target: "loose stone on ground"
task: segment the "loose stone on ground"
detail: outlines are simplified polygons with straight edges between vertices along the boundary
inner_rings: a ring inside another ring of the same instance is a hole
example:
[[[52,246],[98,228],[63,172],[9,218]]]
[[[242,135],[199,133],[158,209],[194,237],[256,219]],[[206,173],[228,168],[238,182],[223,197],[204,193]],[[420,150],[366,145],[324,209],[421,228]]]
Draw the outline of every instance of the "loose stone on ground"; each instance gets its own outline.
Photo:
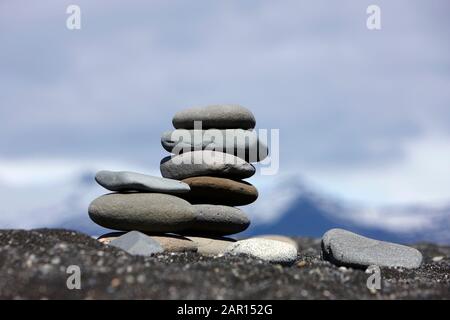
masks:
[[[291,244],[292,245],[298,250],[298,243],[292,238],[286,236],[273,234],[268,234],[266,235],[259,235],[254,237],[257,238],[261,238],[279,241]]]
[[[292,245],[281,241],[259,238],[249,238],[251,239],[241,240],[234,243],[228,247],[226,252],[233,255],[248,255],[263,260],[274,263],[285,264],[291,264],[295,262],[297,258],[297,249]]]
[[[156,241],[152,239],[146,235],[140,232],[136,231],[131,231],[111,241],[109,245],[119,248],[133,255],[151,256],[156,253],[160,253],[164,251],[161,245]]]
[[[402,267],[410,269],[420,267],[422,260],[422,255],[417,249],[402,245],[372,239],[341,229],[332,229],[325,233],[322,239],[323,258],[337,265],[360,267],[366,267],[372,265],[376,265],[382,267]]]
[[[187,238],[180,235],[170,234],[164,234],[156,235],[148,234],[146,235],[157,242],[161,245],[165,252],[196,252],[197,248],[196,244],[191,240]],[[101,236],[97,239],[101,242],[105,244],[109,244],[113,240],[125,234],[125,232],[113,232]]]
[[[237,240],[233,240],[235,239],[224,237],[214,237],[208,236],[210,237],[192,236],[185,236],[194,242],[197,247],[199,253],[203,255],[207,255],[207,256],[224,254],[229,246]]]

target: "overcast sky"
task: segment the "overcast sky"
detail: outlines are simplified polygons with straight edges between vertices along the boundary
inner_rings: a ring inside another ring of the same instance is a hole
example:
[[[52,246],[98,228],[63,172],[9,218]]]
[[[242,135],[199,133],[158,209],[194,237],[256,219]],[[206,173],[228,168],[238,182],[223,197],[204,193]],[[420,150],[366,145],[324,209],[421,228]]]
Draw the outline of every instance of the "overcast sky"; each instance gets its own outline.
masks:
[[[61,185],[70,175],[85,169],[136,168],[157,174],[160,159],[167,154],[160,145],[160,133],[171,128],[172,115],[177,111],[190,106],[224,103],[238,103],[254,111],[258,128],[280,128],[281,150],[280,176],[300,176],[325,191],[347,199],[376,205],[422,203],[433,204],[450,202],[450,25],[448,1],[298,1],[105,1],[29,1],[7,0],[0,3],[0,151],[0,199],[9,210],[31,198],[35,190],[43,186]],[[66,28],[66,8],[71,3],[81,7],[81,30],[71,31]],[[371,31],[366,28],[366,8],[371,3],[381,7],[381,30]],[[263,186],[277,177],[261,176],[254,179]],[[58,194],[47,191],[38,196],[43,201]]]

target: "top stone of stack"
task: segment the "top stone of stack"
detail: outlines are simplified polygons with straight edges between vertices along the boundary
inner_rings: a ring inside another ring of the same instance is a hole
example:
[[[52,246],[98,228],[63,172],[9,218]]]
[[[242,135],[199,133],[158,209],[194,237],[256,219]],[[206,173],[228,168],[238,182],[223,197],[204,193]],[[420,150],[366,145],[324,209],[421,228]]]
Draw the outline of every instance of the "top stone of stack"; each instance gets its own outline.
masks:
[[[253,129],[256,123],[255,118],[251,111],[239,105],[211,105],[204,107],[195,107],[186,109],[176,113],[172,120],[173,126],[177,129],[194,129],[194,121],[201,121],[202,129]]]

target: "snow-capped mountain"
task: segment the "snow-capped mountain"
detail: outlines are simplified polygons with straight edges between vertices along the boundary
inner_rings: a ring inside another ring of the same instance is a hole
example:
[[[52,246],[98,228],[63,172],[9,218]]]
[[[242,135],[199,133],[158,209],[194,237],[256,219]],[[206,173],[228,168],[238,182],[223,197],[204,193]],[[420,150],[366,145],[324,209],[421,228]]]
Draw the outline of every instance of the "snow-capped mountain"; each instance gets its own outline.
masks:
[[[450,205],[441,207],[413,206],[370,207],[360,204],[352,203],[313,191],[298,179],[294,178],[265,190],[260,203],[256,202],[250,209],[250,214],[254,219],[251,227],[246,231],[246,235],[269,234],[275,234],[298,235],[316,237],[320,237],[328,230],[332,228],[344,228],[376,239],[399,242],[413,242],[428,241],[442,243],[450,243]],[[258,213],[272,210],[270,205],[273,201],[280,211],[270,219],[265,221],[258,219]],[[275,199],[280,199],[280,193],[285,199],[280,205]]]

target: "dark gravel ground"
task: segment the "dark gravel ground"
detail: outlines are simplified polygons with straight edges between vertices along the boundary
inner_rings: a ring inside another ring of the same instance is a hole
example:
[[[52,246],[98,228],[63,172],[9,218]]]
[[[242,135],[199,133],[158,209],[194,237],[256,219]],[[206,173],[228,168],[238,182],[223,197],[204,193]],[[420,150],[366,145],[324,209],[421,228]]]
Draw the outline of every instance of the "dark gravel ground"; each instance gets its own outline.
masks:
[[[362,270],[340,268],[320,259],[320,239],[296,238],[301,248],[297,263],[292,266],[274,265],[247,257],[204,257],[195,253],[177,254],[159,254],[153,257],[134,257],[116,248],[105,246],[86,235],[68,230],[41,229],[32,231],[16,230],[0,230],[0,298],[5,299],[450,299],[450,247],[431,244],[419,244],[415,246],[422,252],[425,258],[423,266],[418,270],[382,269],[382,290],[372,294],[366,287],[367,274]],[[70,265],[78,265],[81,270],[81,290],[69,290],[66,285],[68,275],[65,268]],[[432,257],[443,256],[441,261],[433,261]]]

